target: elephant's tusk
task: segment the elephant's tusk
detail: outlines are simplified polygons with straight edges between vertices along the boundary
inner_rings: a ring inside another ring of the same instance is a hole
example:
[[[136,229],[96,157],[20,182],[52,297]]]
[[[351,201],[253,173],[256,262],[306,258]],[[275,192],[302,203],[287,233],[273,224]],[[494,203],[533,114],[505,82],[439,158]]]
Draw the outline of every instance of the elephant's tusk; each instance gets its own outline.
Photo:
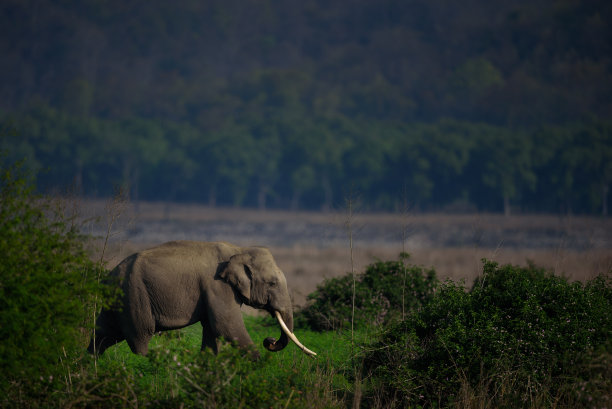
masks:
[[[317,354],[304,346],[297,338],[288,328],[283,320],[281,315],[279,311],[275,311],[275,315],[280,324],[281,328],[286,334],[303,352],[312,357],[315,357]]]

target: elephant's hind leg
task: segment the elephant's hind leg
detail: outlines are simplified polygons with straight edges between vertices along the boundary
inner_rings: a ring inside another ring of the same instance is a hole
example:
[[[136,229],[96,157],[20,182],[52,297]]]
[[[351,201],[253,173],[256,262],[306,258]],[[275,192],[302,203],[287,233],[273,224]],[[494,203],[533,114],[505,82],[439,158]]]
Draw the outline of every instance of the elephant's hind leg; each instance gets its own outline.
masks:
[[[92,339],[89,345],[88,350],[89,353],[97,355],[102,355],[106,349],[110,347],[123,340],[123,338],[116,337],[112,336],[108,336],[101,334],[96,334],[95,338],[92,337]]]
[[[148,345],[155,331],[155,323],[152,316],[142,315],[139,316],[137,313],[131,313],[132,316],[127,318],[123,323],[123,331],[126,335],[126,340],[133,353],[141,355],[146,355],[148,351]]]
[[[215,353],[213,354],[218,354],[219,348],[219,340],[215,334],[210,327],[208,323],[203,321],[202,324],[203,329],[202,334],[202,340],[201,351],[208,347]]]
[[[102,310],[97,319],[96,324],[96,329],[92,333],[91,341],[88,348],[88,351],[93,354],[99,355],[103,354],[106,349],[125,339],[121,331],[117,326],[117,317],[113,311],[106,310]]]

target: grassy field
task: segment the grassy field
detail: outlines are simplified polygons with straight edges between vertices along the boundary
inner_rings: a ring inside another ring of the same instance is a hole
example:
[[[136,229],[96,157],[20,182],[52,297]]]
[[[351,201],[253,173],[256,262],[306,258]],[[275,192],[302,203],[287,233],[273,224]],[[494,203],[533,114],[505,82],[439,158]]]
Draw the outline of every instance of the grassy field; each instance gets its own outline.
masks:
[[[259,360],[253,361],[240,355],[240,351],[226,344],[218,357],[208,352],[200,354],[201,328],[198,324],[176,331],[155,335],[150,344],[150,354],[146,357],[132,354],[125,341],[111,348],[96,361],[98,377],[103,383],[106,377],[116,380],[116,368],[120,367],[126,373],[121,377],[135,380],[129,387],[115,387],[120,406],[137,406],[139,402],[150,402],[165,407],[181,407],[185,405],[196,404],[208,407],[229,407],[228,399],[243,407],[342,407],[340,400],[353,389],[349,380],[352,376],[351,357],[355,355],[350,333],[328,332],[320,333],[302,329],[296,332],[300,339],[319,354],[316,359],[309,358],[292,343],[283,351],[271,354],[262,347],[262,340],[269,335],[278,336],[278,327],[273,321],[260,317],[244,315],[245,324],[261,356]],[[355,342],[363,342],[366,335],[363,331],[355,334]],[[88,371],[92,371],[93,361],[91,357]]]

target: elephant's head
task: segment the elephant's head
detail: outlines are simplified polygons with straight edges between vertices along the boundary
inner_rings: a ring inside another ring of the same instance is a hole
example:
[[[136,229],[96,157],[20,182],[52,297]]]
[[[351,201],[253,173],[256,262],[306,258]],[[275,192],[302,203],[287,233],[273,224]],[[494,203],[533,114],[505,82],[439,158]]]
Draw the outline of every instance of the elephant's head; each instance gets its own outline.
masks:
[[[293,320],[292,305],[287,286],[285,276],[275,262],[268,249],[257,247],[252,247],[239,254],[234,255],[230,258],[225,267],[220,273],[220,278],[231,284],[240,296],[245,304],[255,308],[267,310],[272,316],[278,319],[281,330],[281,335],[279,340],[270,337],[265,339],[263,343],[266,349],[270,351],[279,351],[286,347],[290,338],[306,353],[312,356],[317,355],[303,346],[293,334]]]

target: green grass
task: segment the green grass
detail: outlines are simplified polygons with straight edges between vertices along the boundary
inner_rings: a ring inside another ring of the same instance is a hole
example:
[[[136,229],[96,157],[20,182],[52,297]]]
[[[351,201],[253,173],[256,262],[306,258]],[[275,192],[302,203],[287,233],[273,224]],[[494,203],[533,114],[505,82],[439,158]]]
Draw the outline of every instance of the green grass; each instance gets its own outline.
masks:
[[[244,315],[244,322],[262,358],[255,362],[241,355],[240,350],[227,345],[217,357],[208,352],[200,353],[201,329],[200,324],[154,336],[150,343],[150,353],[146,357],[134,355],[124,341],[110,348],[97,361],[97,376],[115,378],[117,368],[125,371],[127,376],[134,379],[138,393],[137,399],[155,402],[161,406],[172,407],[187,399],[187,403],[199,404],[204,403],[209,407],[226,406],[232,402],[243,403],[258,407],[284,407],[288,403],[293,407],[308,407],[316,403],[320,407],[339,407],[338,399],[352,389],[351,382],[354,348],[351,342],[351,334],[339,332],[316,332],[304,329],[295,330],[300,341],[319,354],[316,359],[308,357],[292,342],[281,352],[272,353],[264,349],[262,342],[268,336],[279,337],[281,328],[271,319]],[[230,377],[235,373],[239,374],[214,397],[207,396],[207,392],[200,391],[185,379],[193,374],[193,382],[211,391],[222,382],[223,375]],[[355,343],[365,342],[367,334],[363,331],[355,334]],[[89,372],[93,371],[93,357],[89,361]],[[184,367],[193,365],[186,373]]]
[[[279,325],[272,325],[270,319],[244,315],[244,322],[257,350],[263,355],[269,355],[271,364],[283,362],[293,362],[297,360],[309,362],[329,361],[337,365],[350,360],[351,348],[350,333],[334,332],[317,332],[306,329],[300,329],[295,331],[300,341],[318,354],[316,359],[309,358],[292,342],[284,350],[277,353],[272,353],[264,349],[262,342],[268,336],[278,337],[280,333]],[[183,349],[191,351],[200,350],[202,335],[202,328],[200,324],[195,324],[185,328],[156,335],[152,339],[149,345],[150,350],[163,347],[173,350]],[[114,365],[119,362],[142,371],[147,374],[152,373],[153,368],[147,357],[137,355],[132,353],[127,343],[123,341],[107,350],[98,360],[98,367],[103,369],[109,365]],[[358,341],[363,332],[359,332],[357,336]]]

